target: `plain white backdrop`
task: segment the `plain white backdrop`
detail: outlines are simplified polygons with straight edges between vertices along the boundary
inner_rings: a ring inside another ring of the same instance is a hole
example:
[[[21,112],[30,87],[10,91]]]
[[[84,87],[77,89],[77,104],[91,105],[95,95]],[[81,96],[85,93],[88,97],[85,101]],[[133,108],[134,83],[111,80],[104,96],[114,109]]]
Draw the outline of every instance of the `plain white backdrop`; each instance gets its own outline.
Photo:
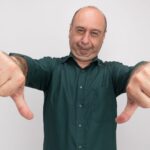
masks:
[[[69,48],[68,39],[69,24],[75,11],[79,8],[86,5],[94,5],[100,8],[106,15],[108,22],[108,30],[104,44],[99,55],[100,58],[104,60],[113,60],[122,62],[128,65],[133,65],[142,60],[150,60],[150,0],[108,0],[110,1],[102,0],[66,0],[62,1],[58,0],[53,1],[47,0],[0,0],[0,50],[7,52],[14,52],[26,54],[34,58],[38,58],[49,55],[49,56],[60,57],[66,55],[70,52]],[[34,114],[34,119],[31,121],[26,120],[19,115],[13,101],[9,98],[4,98],[0,97],[0,150],[42,150],[43,142],[43,120],[42,116],[43,96],[43,92],[29,88],[25,88],[25,95],[27,102]],[[117,140],[118,150],[150,150],[150,109],[145,109],[139,108],[129,122],[118,126],[117,131]],[[124,94],[117,98],[118,104],[118,114],[122,111],[126,103],[126,95]]]

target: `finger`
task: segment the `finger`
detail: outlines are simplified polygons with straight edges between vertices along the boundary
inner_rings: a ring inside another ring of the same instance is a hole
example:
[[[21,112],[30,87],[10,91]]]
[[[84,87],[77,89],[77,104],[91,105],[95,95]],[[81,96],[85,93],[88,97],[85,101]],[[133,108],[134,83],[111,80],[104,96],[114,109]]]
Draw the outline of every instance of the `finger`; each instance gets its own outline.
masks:
[[[128,121],[134,113],[138,106],[135,102],[130,99],[128,99],[127,104],[125,108],[122,113],[118,116],[116,118],[116,122],[119,123],[124,123]]]
[[[9,61],[11,61],[10,57],[9,56],[9,55],[4,52],[0,51],[0,64],[7,65]]]
[[[11,67],[11,70],[8,64],[9,63],[4,62],[6,63],[3,62],[3,63],[0,62],[1,63],[0,68],[0,86],[1,86],[7,82],[11,77],[12,73],[11,71],[13,70]],[[14,66],[13,67],[14,69]]]
[[[6,74],[7,70],[5,69],[1,70],[0,71],[0,86],[3,86],[10,78],[10,76],[7,72]]]
[[[140,70],[137,74],[133,75],[133,77],[131,79],[131,83],[137,87],[138,88],[142,90],[140,91],[142,91],[148,96],[150,96],[150,68],[149,70],[150,66],[149,64],[147,64],[139,68]],[[133,88],[135,88],[134,86]]]
[[[130,96],[130,99],[134,99],[139,106],[146,108],[150,108],[150,63],[147,63],[143,65],[138,67],[133,74],[130,79],[127,87],[127,94],[129,98]]]
[[[139,106],[145,108],[150,108],[150,97],[141,90],[140,87],[135,85],[135,87],[128,87],[127,92],[128,98],[134,100],[138,105]]]
[[[16,93],[11,96],[15,103],[20,114],[25,118],[29,120],[31,120],[33,118],[33,114],[30,110],[24,98],[24,94],[21,92],[22,93],[19,92],[17,93]]]
[[[23,74],[21,74],[17,77],[18,76],[15,76],[11,79],[10,79],[3,84],[0,88],[0,96],[9,96],[13,95],[13,92],[14,94],[16,90],[17,91],[19,87],[23,87],[24,86],[25,78]]]
[[[137,105],[143,108],[150,108],[150,97],[149,97],[142,91],[140,91],[136,94],[137,95],[132,98],[132,96],[129,96],[133,99],[134,97],[135,102],[136,100]]]
[[[149,79],[145,77],[142,81],[144,81],[140,84],[140,88],[143,93],[145,93],[145,96],[146,94],[149,98],[150,96],[150,79]],[[149,76],[150,76],[150,75],[149,74]]]

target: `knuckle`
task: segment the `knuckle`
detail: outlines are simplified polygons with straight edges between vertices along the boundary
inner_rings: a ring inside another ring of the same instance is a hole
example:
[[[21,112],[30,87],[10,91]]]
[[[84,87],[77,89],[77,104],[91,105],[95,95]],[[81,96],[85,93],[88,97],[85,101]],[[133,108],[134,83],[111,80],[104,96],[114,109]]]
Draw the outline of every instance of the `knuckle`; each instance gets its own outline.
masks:
[[[17,83],[20,85],[24,84],[25,80],[25,76],[22,74],[20,74],[17,79]]]
[[[140,72],[135,74],[134,74],[131,79],[130,83],[136,84],[134,83],[140,83],[141,81],[141,73]]]
[[[133,85],[129,83],[126,88],[127,93],[132,93],[133,87],[131,86]]]
[[[143,72],[146,76],[149,76],[150,74],[150,69],[148,67],[144,67]]]
[[[143,74],[149,74],[149,69],[147,67],[143,67],[141,71]]]
[[[10,62],[12,63],[9,63],[9,70],[10,72],[14,72],[18,69],[17,64],[13,63],[15,62]]]

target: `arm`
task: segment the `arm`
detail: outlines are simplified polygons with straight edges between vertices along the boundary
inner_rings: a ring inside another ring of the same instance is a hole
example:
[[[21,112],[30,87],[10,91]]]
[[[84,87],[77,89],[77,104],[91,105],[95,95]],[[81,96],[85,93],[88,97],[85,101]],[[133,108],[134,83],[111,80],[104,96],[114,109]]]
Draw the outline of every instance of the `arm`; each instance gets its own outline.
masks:
[[[23,68],[23,72],[25,72],[26,79],[25,86],[33,88],[44,91],[46,91],[49,86],[51,83],[51,78],[54,68],[57,68],[57,64],[58,64],[56,59],[54,58],[48,57],[44,57],[40,59],[34,59],[28,56],[20,54],[16,54],[12,53],[10,55],[15,57],[19,61],[24,65],[20,67]],[[23,67],[25,66],[27,66],[28,67]],[[24,61],[22,61],[23,59]],[[25,61],[25,63],[23,62]]]

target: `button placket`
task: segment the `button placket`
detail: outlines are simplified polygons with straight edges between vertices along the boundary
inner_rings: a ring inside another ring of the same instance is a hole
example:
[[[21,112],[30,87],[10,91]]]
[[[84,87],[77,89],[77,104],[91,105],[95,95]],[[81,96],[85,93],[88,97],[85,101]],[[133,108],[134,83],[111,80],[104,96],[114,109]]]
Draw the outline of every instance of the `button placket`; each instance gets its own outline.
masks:
[[[83,150],[81,149],[83,149],[83,145],[85,142],[84,143],[85,138],[84,137],[85,133],[83,132],[85,132],[84,125],[84,111],[85,111],[83,106],[85,105],[83,105],[84,99],[84,88],[86,87],[84,87],[86,79],[85,76],[85,72],[82,70],[80,73],[80,75],[78,81],[77,101],[76,106],[77,112],[76,110],[77,114],[77,121],[76,119],[77,123],[76,125],[77,127],[77,146],[78,144],[77,149]]]

